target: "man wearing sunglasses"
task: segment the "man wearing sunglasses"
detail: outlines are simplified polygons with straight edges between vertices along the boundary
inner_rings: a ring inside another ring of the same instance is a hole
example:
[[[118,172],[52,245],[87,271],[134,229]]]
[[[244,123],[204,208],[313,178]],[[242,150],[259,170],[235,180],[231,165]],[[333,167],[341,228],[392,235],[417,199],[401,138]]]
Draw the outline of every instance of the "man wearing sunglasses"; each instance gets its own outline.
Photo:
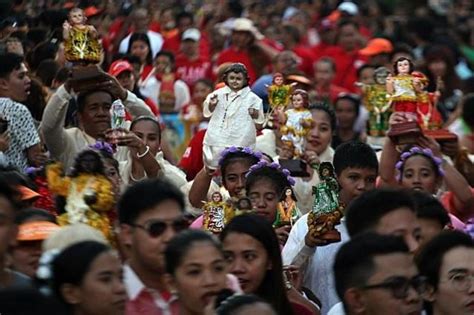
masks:
[[[343,303],[343,309],[331,310],[329,314],[366,315],[378,314],[389,315],[410,315],[421,314],[422,308],[422,299],[421,295],[425,293],[426,287],[426,279],[419,275],[408,247],[401,237],[371,233],[361,233],[342,246],[336,256],[334,267],[336,290]]]
[[[127,262],[124,268],[124,279],[129,299],[127,303],[127,315],[134,315],[143,314],[168,315],[178,314],[178,304],[175,296],[171,294],[165,282],[164,251],[169,240],[177,233],[187,228],[187,222],[184,217],[184,198],[181,192],[169,182],[161,179],[154,179],[142,181],[128,188],[122,197],[118,205],[119,219],[121,225],[120,240],[126,256]]]
[[[428,293],[425,297],[433,314],[448,315],[470,315],[474,314],[474,240],[468,235],[458,231],[443,231],[424,246],[419,254],[416,258],[416,261],[421,273],[427,277],[429,288]]]

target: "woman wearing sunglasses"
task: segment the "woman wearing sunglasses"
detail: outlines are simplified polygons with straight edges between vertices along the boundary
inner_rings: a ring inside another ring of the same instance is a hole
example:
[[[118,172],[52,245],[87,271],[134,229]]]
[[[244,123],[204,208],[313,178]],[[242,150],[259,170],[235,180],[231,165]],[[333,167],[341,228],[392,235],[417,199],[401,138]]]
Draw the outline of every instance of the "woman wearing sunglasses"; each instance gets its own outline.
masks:
[[[197,315],[205,313],[205,308],[212,308],[215,299],[222,290],[226,288],[227,272],[227,265],[220,242],[208,233],[200,230],[188,230],[182,232],[176,236],[169,242],[165,252],[166,269],[168,281],[173,290],[177,292],[177,296],[179,305],[179,314],[184,315],[192,314]]]
[[[427,277],[430,288],[424,298],[427,303],[427,314],[444,315],[470,315],[474,314],[474,240],[469,235],[456,231],[444,231],[427,243],[423,248],[417,257],[416,261],[421,274]]]

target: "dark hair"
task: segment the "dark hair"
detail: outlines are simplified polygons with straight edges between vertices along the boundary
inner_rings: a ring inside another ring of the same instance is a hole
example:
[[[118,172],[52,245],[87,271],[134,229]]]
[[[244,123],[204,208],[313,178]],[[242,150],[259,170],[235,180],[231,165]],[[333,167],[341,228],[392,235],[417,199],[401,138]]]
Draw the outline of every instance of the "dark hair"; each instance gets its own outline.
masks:
[[[375,189],[364,193],[349,204],[346,210],[346,226],[350,237],[352,237],[363,232],[370,231],[376,226],[381,218],[387,214],[393,211],[403,207],[415,212],[416,208],[414,201],[410,193],[402,190],[388,189]]]
[[[397,236],[387,235],[381,235],[374,233],[363,233],[352,238],[347,242],[341,246],[336,255],[334,264],[333,266],[336,290],[339,297],[345,305],[344,293],[350,288],[363,286],[367,284],[367,280],[374,274],[376,266],[374,260],[376,256],[392,254],[393,253],[404,253],[409,254],[409,250],[402,237]]]
[[[172,65],[173,69],[174,68],[175,62],[175,56],[173,52],[164,50],[160,50],[162,51],[158,52],[154,59],[155,61],[158,57],[163,56],[167,57]]]
[[[2,62],[0,62],[0,78],[2,78],[7,79],[12,72],[16,70],[19,70],[23,61],[23,57],[19,55],[12,53],[5,53],[1,55],[0,56],[0,60],[1,58]]]
[[[43,113],[46,106],[47,93],[42,82],[38,79],[34,77],[31,77],[29,95],[28,93],[27,98],[23,103],[28,109],[30,112],[32,117],[37,121],[41,121],[42,119]]]
[[[297,27],[294,26],[289,24],[287,24],[283,26],[283,31],[287,33],[292,39],[295,43],[299,43],[301,39],[301,35]]]
[[[66,303],[61,293],[61,289],[64,284],[81,285],[81,284],[89,270],[91,265],[98,256],[105,252],[112,250],[109,246],[99,242],[93,241],[83,241],[70,246],[63,250],[52,262],[52,273],[53,275],[52,288],[57,297]]]
[[[416,205],[416,213],[418,218],[428,219],[437,221],[442,229],[444,227],[451,222],[450,218],[446,210],[438,199],[427,193],[419,191],[415,191],[412,193],[414,201]]]
[[[336,108],[338,104],[339,100],[349,100],[353,106],[354,110],[356,114],[356,119],[359,114],[360,111],[361,101],[360,97],[356,94],[350,93],[340,93],[337,97],[334,103],[334,108]]]
[[[10,204],[11,205],[15,212],[22,208],[21,195],[20,193],[13,185],[4,175],[0,173],[0,196],[4,197]]]
[[[27,56],[28,63],[30,70],[35,71],[43,60],[50,59],[54,60],[58,51],[58,47],[59,47],[58,43],[54,42],[50,40],[45,40],[34,47],[34,49],[30,51]]]
[[[52,59],[48,59],[41,61],[36,71],[36,75],[40,80],[42,84],[48,87],[52,87],[52,84],[55,77],[60,68],[60,67],[59,63]]]
[[[414,153],[405,159],[403,161],[399,170],[400,176],[400,181],[401,183],[403,172],[404,174],[404,169],[407,161],[414,156],[420,156],[427,160],[430,164],[432,168],[432,169],[438,178],[443,176],[440,172],[440,170],[438,166],[433,159],[426,155],[420,152],[421,153]],[[406,152],[410,152],[410,150],[416,145],[411,145],[409,144],[404,147],[402,153],[401,151],[401,155]]]
[[[31,208],[22,209],[17,213],[16,218],[15,220],[17,224],[22,224],[34,217],[40,217],[42,222],[43,221],[47,221],[52,223],[56,223],[56,218],[54,215],[43,209],[31,207]]]
[[[351,141],[339,145],[335,151],[333,162],[334,167],[336,175],[339,176],[345,169],[350,168],[361,168],[374,170],[378,172],[379,163],[375,152],[368,144],[356,141]]]
[[[131,124],[129,129],[132,130],[135,125],[140,122],[145,121],[151,122],[156,125],[157,132],[159,139],[160,142],[161,140],[161,127],[159,122],[155,117],[151,116],[139,116],[132,120]]]
[[[365,64],[363,65],[357,69],[357,78],[360,79],[360,77],[363,71],[367,69],[370,69],[375,70],[376,67],[373,65],[367,64]]]
[[[56,73],[54,77],[54,80],[61,84],[67,81],[67,80],[69,76],[69,69],[65,68],[67,67],[61,67]]]
[[[255,156],[245,152],[241,150],[239,150],[235,152],[230,152],[223,157],[221,161],[220,166],[221,175],[224,181],[224,179],[226,174],[226,170],[229,165],[239,161],[240,160],[245,160],[250,166],[255,164],[258,163],[259,159]]]
[[[244,294],[240,295],[234,295],[230,297],[225,300],[219,305],[217,305],[216,310],[216,315],[231,315],[236,313],[242,308],[249,305],[260,303],[266,304],[271,308],[269,304],[257,296],[252,294]]]
[[[84,109],[85,109],[86,101],[87,98],[95,93],[102,92],[108,93],[111,97],[112,101],[114,98],[110,91],[104,90],[99,90],[101,89],[97,90],[89,90],[82,92],[81,92],[78,94],[76,102],[77,106],[77,112],[79,113],[83,113]]]
[[[390,54],[390,59],[393,59],[393,55],[394,56],[397,54],[403,53],[408,55],[414,58],[413,52],[410,46],[406,43],[402,43],[404,42],[396,44],[395,43],[393,51]]]
[[[131,54],[131,49],[134,42],[139,40],[145,42],[149,49],[148,56],[147,54],[146,60],[146,64],[150,65],[151,64],[153,63],[153,57],[152,50],[149,37],[146,33],[137,32],[132,34],[129,41],[129,45],[127,50],[127,54]]]
[[[245,234],[250,236],[262,244],[266,252],[271,263],[272,268],[266,272],[266,274],[258,289],[254,293],[272,305],[278,314],[293,314],[290,304],[286,294],[286,289],[284,285],[283,278],[282,260],[280,250],[279,242],[271,223],[263,218],[256,215],[249,215],[245,214],[236,217],[228,224],[225,227],[220,236],[221,241],[224,241],[229,234],[234,233]]]
[[[407,61],[409,62],[409,73],[410,73],[415,70],[413,62],[408,58],[404,57],[400,57],[394,62],[393,67],[393,71],[395,75],[397,75],[399,74],[398,69],[398,63],[406,60]]]
[[[191,13],[186,11],[182,11],[178,13],[177,13],[175,17],[175,21],[177,25],[179,21],[184,18],[189,18],[193,23],[194,21],[194,15]]]
[[[211,89],[214,89],[214,84],[212,80],[205,78],[201,78],[195,81],[194,86],[199,83],[201,83],[205,85]]]
[[[31,314],[40,315],[59,315],[70,314],[55,298],[46,296],[36,289],[28,287],[8,287],[0,291],[0,305],[4,314],[13,315],[27,315]]]
[[[444,256],[448,251],[458,247],[466,247],[474,250],[474,240],[468,235],[459,231],[450,231],[446,230],[437,235],[424,246],[423,246],[418,254],[415,258],[415,261],[419,269],[421,274],[427,277],[428,283],[432,285],[435,290],[436,290],[439,284],[440,276],[440,272]]]
[[[174,276],[176,270],[182,263],[185,256],[195,243],[205,242],[209,243],[219,251],[224,258],[222,246],[218,239],[206,231],[193,229],[189,229],[181,232],[172,238],[167,245],[165,252],[165,260],[166,272]]]
[[[280,170],[268,166],[264,166],[257,169],[247,174],[246,186],[245,188],[247,193],[249,193],[252,187],[262,180],[266,180],[270,181],[272,185],[276,192],[277,196],[281,196],[284,192],[287,187],[291,186],[286,175]]]
[[[140,214],[156,206],[165,201],[169,200],[176,201],[183,213],[185,208],[184,197],[181,191],[168,181],[163,179],[158,178],[141,181],[127,188],[127,189],[121,197],[118,203],[119,223],[129,224],[133,224],[134,222]]]
[[[228,74],[232,72],[235,73],[242,73],[245,81],[243,87],[244,87],[248,86],[249,82],[249,77],[247,68],[241,63],[234,63],[227,67],[222,76],[222,81],[226,83],[227,86],[227,78]]]
[[[336,130],[337,122],[336,116],[334,110],[326,104],[322,103],[317,103],[315,104],[311,104],[308,108],[311,112],[316,111],[321,111],[325,112],[328,116],[330,121],[330,125],[332,133]]]
[[[106,176],[104,168],[104,164],[102,158],[102,157],[98,151],[88,148],[90,149],[84,149],[83,151],[79,152],[75,158],[74,165],[72,171],[70,172],[70,176],[72,177],[76,177],[80,175],[82,173],[86,171],[81,164],[83,158],[87,156],[93,156],[96,160],[97,165],[96,166],[94,170],[92,171],[94,174]]]
[[[462,118],[466,123],[469,127],[474,127],[474,93],[472,93],[465,95],[462,99],[462,115],[461,113]]]

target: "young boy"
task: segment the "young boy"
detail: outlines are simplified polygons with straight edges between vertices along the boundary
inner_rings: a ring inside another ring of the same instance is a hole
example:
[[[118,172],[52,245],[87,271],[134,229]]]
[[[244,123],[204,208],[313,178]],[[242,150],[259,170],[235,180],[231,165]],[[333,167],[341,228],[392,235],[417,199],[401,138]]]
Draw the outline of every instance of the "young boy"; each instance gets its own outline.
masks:
[[[330,244],[323,240],[312,237],[308,232],[307,215],[305,215],[296,222],[291,231],[282,253],[284,265],[294,264],[301,267],[301,271],[304,275],[304,284],[322,301],[322,314],[326,314],[330,307],[338,301],[331,272],[334,258],[340,246],[349,239],[343,218],[342,223],[336,227],[341,235],[341,242]],[[375,152],[366,144],[358,142],[349,142],[339,146],[335,152],[333,163],[337,179],[340,186],[339,201],[346,206],[354,199],[363,193],[375,188],[375,183],[378,172],[378,162]],[[303,266],[307,262],[311,266]]]

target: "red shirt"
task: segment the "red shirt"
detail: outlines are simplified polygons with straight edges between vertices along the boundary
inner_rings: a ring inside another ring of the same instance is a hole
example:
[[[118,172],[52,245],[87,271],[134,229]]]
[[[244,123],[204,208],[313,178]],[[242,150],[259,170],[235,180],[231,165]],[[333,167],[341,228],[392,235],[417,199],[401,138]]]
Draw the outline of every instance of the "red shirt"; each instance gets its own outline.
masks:
[[[178,165],[185,172],[187,176],[187,180],[191,181],[203,167],[203,157],[202,159],[203,151],[203,140],[207,129],[202,129],[197,132],[194,136],[189,143],[187,148],[184,153],[181,160]]]
[[[176,56],[180,53],[181,39],[181,34],[178,33],[173,36],[164,39],[162,50],[169,51],[173,52]],[[202,33],[201,32],[201,37],[199,41],[199,52],[200,56],[204,57],[208,57],[210,54],[210,47],[209,40],[206,34]]]
[[[350,92],[357,93],[357,88],[353,85],[357,80],[357,69],[367,62],[368,58],[360,55],[359,54],[357,49],[352,52],[347,52],[338,46],[336,46],[326,49],[325,55],[333,59],[336,65],[336,75],[333,83],[350,91]]]
[[[332,105],[334,105],[337,98],[340,93],[346,93],[350,92],[346,89],[342,87],[332,84],[331,84],[328,89],[326,89],[315,87],[314,90],[316,91],[317,95],[317,100],[320,101],[328,103]]]
[[[313,63],[316,59],[314,55],[311,50],[301,45],[296,45],[292,50],[297,56],[301,58],[301,62],[298,66],[299,69],[305,73],[308,78],[313,78],[314,74]]]
[[[250,80],[249,85],[256,81],[256,71],[251,61],[250,56],[248,52],[243,50],[238,50],[232,46],[225,50],[220,53],[217,59],[217,65],[220,65],[224,63],[236,63],[238,62],[244,64],[247,69]]]
[[[212,67],[211,62],[206,58],[200,56],[194,60],[190,60],[185,54],[179,54],[176,59],[176,72],[180,79],[184,81],[191,89],[197,80],[204,78],[213,80]]]

